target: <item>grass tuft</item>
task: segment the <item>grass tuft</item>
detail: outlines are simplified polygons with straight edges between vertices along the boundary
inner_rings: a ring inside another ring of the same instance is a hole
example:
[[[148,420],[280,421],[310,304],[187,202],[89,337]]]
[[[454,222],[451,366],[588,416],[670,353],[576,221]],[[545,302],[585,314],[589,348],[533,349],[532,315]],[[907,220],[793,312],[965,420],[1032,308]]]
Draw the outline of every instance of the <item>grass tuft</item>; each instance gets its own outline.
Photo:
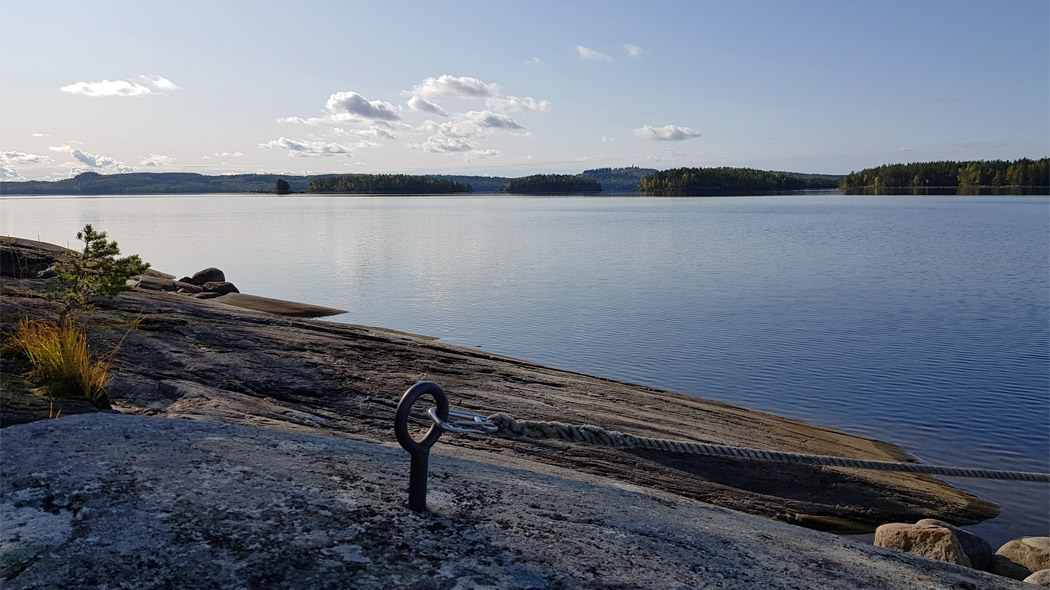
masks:
[[[20,353],[29,360],[31,367],[27,377],[38,385],[51,397],[86,398],[98,408],[110,408],[109,399],[106,389],[111,359],[95,360],[89,349],[86,334],[67,320],[58,324],[49,321],[24,319],[20,321],[14,334],[8,337],[4,344],[5,351]]]

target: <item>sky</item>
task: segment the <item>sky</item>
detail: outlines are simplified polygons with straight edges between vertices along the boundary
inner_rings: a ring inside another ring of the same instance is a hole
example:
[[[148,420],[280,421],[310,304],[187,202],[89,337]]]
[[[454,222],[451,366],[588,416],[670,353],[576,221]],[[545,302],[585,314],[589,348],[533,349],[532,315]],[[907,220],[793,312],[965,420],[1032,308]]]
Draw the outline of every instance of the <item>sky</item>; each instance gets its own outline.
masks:
[[[1045,0],[928,0],[548,1],[206,1],[163,2],[0,0],[0,180],[57,180],[84,172],[197,172],[206,174],[435,173],[516,176],[539,173],[575,173],[598,167],[737,166],[838,175],[887,163],[940,160],[1041,158],[1050,154],[1050,3]]]

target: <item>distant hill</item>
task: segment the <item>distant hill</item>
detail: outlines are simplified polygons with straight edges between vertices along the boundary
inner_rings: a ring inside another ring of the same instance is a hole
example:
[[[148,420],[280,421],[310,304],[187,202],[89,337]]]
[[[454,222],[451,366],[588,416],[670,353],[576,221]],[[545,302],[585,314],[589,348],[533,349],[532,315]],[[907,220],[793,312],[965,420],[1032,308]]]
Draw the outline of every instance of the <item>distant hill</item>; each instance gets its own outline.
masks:
[[[449,175],[426,175],[431,178],[443,180],[447,180],[452,182],[471,185],[473,188],[474,192],[500,192],[510,179],[509,177],[479,176]]]
[[[587,170],[581,173],[582,177],[597,181],[602,187],[604,193],[632,193],[637,192],[639,180],[658,171],[654,169],[632,167],[623,168],[603,168]]]
[[[680,168],[656,172],[647,176],[639,182],[638,192],[647,195],[686,196],[710,196],[751,194],[757,192],[774,192],[836,188],[841,177],[829,175],[800,174],[733,167],[714,167],[712,168]]]
[[[277,179],[282,179],[289,183],[291,191],[305,191],[310,182],[334,175],[293,176],[270,174],[248,174],[211,176],[194,173],[136,173],[104,175],[92,172],[86,172],[69,179],[51,182],[42,181],[0,182],[0,194],[57,195],[181,194],[273,192]]]

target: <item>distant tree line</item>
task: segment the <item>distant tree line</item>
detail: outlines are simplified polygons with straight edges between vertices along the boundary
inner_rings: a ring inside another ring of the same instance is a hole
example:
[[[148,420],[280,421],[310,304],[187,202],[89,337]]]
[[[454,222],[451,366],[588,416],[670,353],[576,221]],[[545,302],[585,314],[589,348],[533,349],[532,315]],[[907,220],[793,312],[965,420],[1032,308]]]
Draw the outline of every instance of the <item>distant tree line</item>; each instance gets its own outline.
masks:
[[[603,192],[610,193],[632,193],[637,191],[639,181],[644,177],[658,171],[655,169],[632,167],[621,168],[602,168],[586,170],[579,175],[583,177],[593,179],[601,184]]]
[[[586,178],[576,175],[542,174],[510,179],[503,188],[504,192],[523,194],[564,194],[597,193],[602,191],[602,185],[595,180]]]
[[[1025,158],[1012,161],[993,160],[973,161],[940,161],[885,165],[851,173],[842,180],[841,187],[844,192],[851,193],[862,192],[866,190],[928,188],[989,187],[1050,187],[1050,158],[1035,160]]]
[[[474,191],[471,185],[452,181],[428,177],[398,174],[361,174],[357,175],[335,176],[316,179],[310,183],[307,190],[314,193],[390,194],[443,194],[470,193]]]
[[[680,168],[656,172],[641,179],[638,185],[638,192],[648,195],[692,196],[713,195],[728,195],[754,192],[802,190],[806,189],[837,188],[837,177],[814,175],[804,178],[790,173],[731,167],[718,167],[716,168]]]

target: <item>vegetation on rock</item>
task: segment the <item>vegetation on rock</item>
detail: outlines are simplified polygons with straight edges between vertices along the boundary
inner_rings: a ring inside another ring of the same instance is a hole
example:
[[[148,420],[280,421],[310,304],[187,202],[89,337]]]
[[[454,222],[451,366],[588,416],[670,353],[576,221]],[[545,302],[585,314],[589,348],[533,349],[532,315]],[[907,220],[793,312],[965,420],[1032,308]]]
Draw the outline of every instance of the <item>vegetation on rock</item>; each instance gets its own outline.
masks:
[[[309,183],[308,192],[325,193],[377,194],[449,194],[473,192],[472,186],[466,184],[424,176],[415,176],[399,174],[363,174],[320,178]]]
[[[510,179],[502,190],[510,193],[525,194],[563,194],[596,193],[601,192],[603,186],[595,180],[576,175],[542,174]]]
[[[851,193],[889,189],[952,188],[957,189],[971,187],[1020,187],[1044,188],[1050,186],[1050,158],[1035,160],[1024,158],[1012,161],[939,161],[884,165],[851,173],[843,179],[840,186],[844,192]]]
[[[112,297],[130,288],[126,285],[127,280],[146,271],[150,266],[137,255],[133,255],[123,258],[116,258],[121,253],[116,241],[108,241],[106,232],[96,232],[90,223],[76,234],[77,239],[85,243],[81,252],[69,252],[70,260],[55,262],[51,269],[57,274],[48,281],[49,296],[65,302],[68,309],[85,306],[96,296]]]
[[[789,191],[809,189],[837,188],[837,177],[822,175],[809,175],[803,176],[784,172],[768,171],[746,168],[718,167],[716,168],[680,168],[656,172],[641,179],[638,186],[638,191],[647,195],[691,196],[744,194],[759,191]]]
[[[58,323],[42,320],[25,319],[19,322],[15,332],[4,341],[4,353],[22,354],[29,361],[31,368],[26,377],[41,388],[41,392],[53,398],[68,398],[85,397],[96,407],[109,408],[109,400],[106,389],[111,358],[98,360],[90,353],[86,334],[67,318]]]

